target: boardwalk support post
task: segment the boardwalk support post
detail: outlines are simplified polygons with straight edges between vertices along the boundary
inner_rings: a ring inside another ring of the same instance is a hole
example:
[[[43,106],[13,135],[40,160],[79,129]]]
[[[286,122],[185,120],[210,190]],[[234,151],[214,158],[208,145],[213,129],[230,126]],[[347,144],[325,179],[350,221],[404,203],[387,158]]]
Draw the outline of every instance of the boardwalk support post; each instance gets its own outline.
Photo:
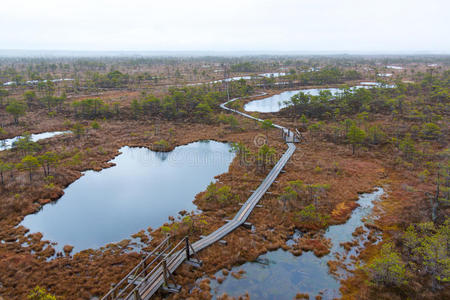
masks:
[[[112,295],[111,293],[112,298],[110,299],[115,299],[116,297],[117,292],[115,288],[117,286],[114,284],[115,283],[111,284],[111,288],[113,291]]]
[[[173,276],[168,269],[166,260],[165,258],[162,262],[163,266],[163,270],[164,284],[162,288],[164,291],[172,293],[177,293],[181,290],[181,286],[176,284],[175,280]],[[174,283],[169,283],[169,281],[170,280]]]
[[[185,250],[186,248],[186,258],[189,262],[190,258],[190,254],[189,241],[187,237],[185,241],[186,241]]]
[[[147,263],[145,259],[143,261],[143,272],[144,278],[147,274]]]
[[[188,237],[186,237],[186,262],[191,265],[197,268],[199,268],[202,266],[202,262],[199,258],[196,252],[189,241]],[[192,256],[191,254],[192,251]]]
[[[253,227],[252,223],[248,222],[245,222],[241,225],[245,228],[248,229],[252,229],[252,225]]]
[[[142,298],[141,298],[138,290],[136,289],[134,292],[134,299],[137,300],[142,300]]]

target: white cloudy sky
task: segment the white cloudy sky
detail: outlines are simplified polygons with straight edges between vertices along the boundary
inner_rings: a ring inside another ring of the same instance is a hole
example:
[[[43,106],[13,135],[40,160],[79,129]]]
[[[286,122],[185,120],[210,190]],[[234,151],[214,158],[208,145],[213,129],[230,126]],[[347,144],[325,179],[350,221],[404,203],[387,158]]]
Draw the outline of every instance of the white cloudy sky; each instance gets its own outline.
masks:
[[[399,51],[404,52],[425,51],[450,53],[450,0],[444,0],[290,0],[74,0],[0,0],[0,49],[135,50],[159,50],[278,51]]]

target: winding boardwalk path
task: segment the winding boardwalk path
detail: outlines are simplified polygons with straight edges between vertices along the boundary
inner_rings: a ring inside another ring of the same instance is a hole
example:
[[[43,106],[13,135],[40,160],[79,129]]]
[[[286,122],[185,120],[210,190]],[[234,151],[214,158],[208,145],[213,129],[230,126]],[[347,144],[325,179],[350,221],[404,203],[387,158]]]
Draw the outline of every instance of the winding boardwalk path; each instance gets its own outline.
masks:
[[[193,249],[197,252],[207,247],[220,240],[245,222],[256,205],[270,187],[290,158],[294,152],[296,148],[293,142],[294,138],[293,132],[284,127],[274,124],[274,127],[281,129],[286,133],[286,140],[288,148],[263,181],[243,205],[234,218],[212,233],[192,244]],[[155,292],[159,289],[164,282],[163,268],[159,267],[152,275],[143,282],[136,286],[135,293],[131,293],[126,299],[132,299],[137,300],[140,298],[144,300],[150,299]],[[168,263],[167,268],[172,273],[186,260],[186,253],[179,253],[173,254],[174,259],[168,258]],[[236,98],[222,104],[220,108],[237,113],[245,117],[253,119],[262,122],[263,120],[233,109],[226,107],[227,104],[240,98]]]

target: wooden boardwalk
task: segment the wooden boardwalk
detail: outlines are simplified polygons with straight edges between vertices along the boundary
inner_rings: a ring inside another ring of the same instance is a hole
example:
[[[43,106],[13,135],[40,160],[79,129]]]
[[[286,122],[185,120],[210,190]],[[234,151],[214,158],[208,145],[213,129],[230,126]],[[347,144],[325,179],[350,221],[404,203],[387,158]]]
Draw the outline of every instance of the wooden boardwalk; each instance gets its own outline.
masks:
[[[197,252],[207,247],[220,240],[245,222],[254,208],[275,180],[286,164],[294,152],[296,148],[294,144],[296,137],[292,131],[279,125],[274,124],[274,127],[281,129],[285,133],[284,135],[288,148],[260,185],[242,206],[233,219],[228,222],[214,232],[192,244],[193,251]],[[167,274],[165,274],[163,266],[160,263],[156,268],[136,284],[135,288],[126,296],[122,298],[115,298],[111,292],[104,296],[102,299],[141,299],[146,300],[151,298],[154,293],[161,287],[166,280]],[[181,249],[167,256],[165,263],[169,272],[172,273],[186,260],[187,256],[185,249]],[[221,105],[223,109],[237,113],[245,117],[253,119],[262,122],[263,120],[233,109],[227,108],[227,104],[239,98],[235,98]]]

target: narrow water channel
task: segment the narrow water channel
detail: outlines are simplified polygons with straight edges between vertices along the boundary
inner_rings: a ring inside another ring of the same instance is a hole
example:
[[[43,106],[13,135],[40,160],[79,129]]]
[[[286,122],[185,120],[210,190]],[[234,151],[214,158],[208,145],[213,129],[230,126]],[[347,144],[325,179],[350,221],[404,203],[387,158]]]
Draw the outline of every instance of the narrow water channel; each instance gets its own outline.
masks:
[[[252,299],[293,299],[297,293],[308,293],[312,298],[320,293],[325,300],[340,296],[339,289],[340,281],[328,272],[327,262],[334,259],[334,253],[345,254],[345,249],[339,244],[353,239],[352,234],[357,227],[365,225],[362,219],[371,213],[375,201],[379,200],[384,193],[383,188],[377,188],[373,193],[361,194],[357,202],[360,206],[353,211],[351,217],[345,224],[330,226],[324,237],[331,239],[333,245],[329,254],[320,258],[316,257],[312,252],[305,252],[300,256],[296,257],[289,252],[281,249],[261,255],[256,262],[249,262],[233,268],[230,273],[244,270],[243,278],[237,279],[229,274],[220,285],[217,280],[211,280],[211,287],[214,298],[226,293],[230,296],[237,297],[248,292]],[[221,270],[214,275],[218,278],[224,277]]]
[[[112,160],[117,165],[99,172],[88,171],[79,179],[67,187],[63,196],[56,203],[45,205],[38,213],[26,216],[21,225],[29,228],[31,232],[42,232],[45,239],[59,243],[55,248],[59,250],[66,244],[75,246],[74,252],[89,248],[95,248],[124,239],[137,232],[150,226],[155,229],[167,221],[169,216],[175,216],[181,210],[191,211],[197,209],[192,202],[196,194],[204,190],[210,182],[215,181],[214,176],[227,172],[230,164],[234,157],[229,144],[212,141],[201,141],[177,147],[172,152],[164,153],[151,151],[145,148],[124,147],[120,149],[121,154]]]

